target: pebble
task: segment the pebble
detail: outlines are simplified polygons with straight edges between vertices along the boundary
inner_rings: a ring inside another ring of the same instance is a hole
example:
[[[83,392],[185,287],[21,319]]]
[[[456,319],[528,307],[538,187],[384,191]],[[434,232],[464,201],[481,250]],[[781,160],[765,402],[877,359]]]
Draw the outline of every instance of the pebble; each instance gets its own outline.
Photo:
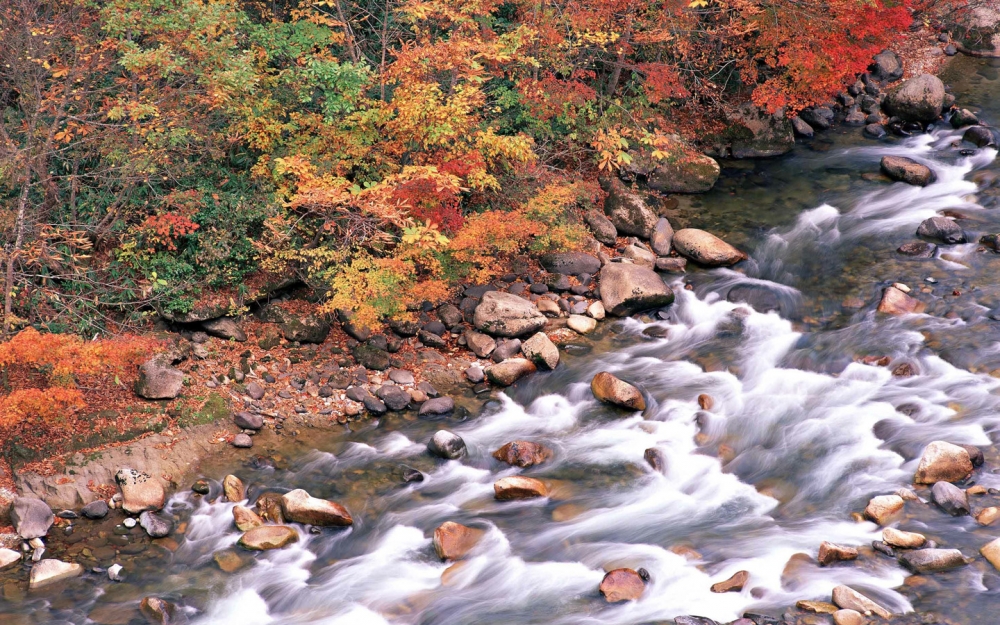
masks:
[[[130,517],[125,519],[122,524],[127,528],[131,529],[135,527],[138,523],[136,519]]]

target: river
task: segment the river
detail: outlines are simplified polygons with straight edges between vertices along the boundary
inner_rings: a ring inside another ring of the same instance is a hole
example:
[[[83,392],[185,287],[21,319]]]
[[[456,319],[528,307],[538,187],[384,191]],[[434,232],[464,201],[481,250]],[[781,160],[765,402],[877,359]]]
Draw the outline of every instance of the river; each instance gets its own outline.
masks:
[[[683,198],[668,211],[674,226],[706,228],[751,253],[737,269],[694,270],[671,281],[678,300],[663,315],[605,323],[595,339],[566,347],[558,370],[534,375],[466,417],[433,422],[397,415],[291,444],[274,463],[217,467],[259,487],[301,488],[345,504],[356,520],[352,529],[302,533],[302,540],[283,550],[243,556],[244,567],[232,574],[219,571],[212,554],[236,545],[230,502],[209,503],[190,492],[178,493],[167,507],[184,525],[172,550],[145,555],[123,584],[90,574],[53,593],[6,590],[3,612],[19,623],[138,622],[137,599],[154,594],[178,604],[181,618],[200,625],[351,625],[648,624],[692,614],[726,623],[749,611],[779,616],[801,599],[829,600],[832,587],[848,583],[898,613],[934,614],[955,624],[991,622],[1000,607],[1000,575],[982,559],[955,571],[912,579],[896,561],[867,549],[856,562],[823,568],[792,556],[815,553],[821,541],[864,546],[881,537],[878,526],[851,519],[873,497],[910,485],[921,449],[934,439],[983,447],[987,461],[972,480],[989,488],[1000,488],[996,442],[1000,413],[1000,309],[1000,256],[977,246],[980,235],[1000,232],[1000,171],[993,148],[962,152],[961,133],[944,124],[925,134],[877,143],[862,138],[857,128],[835,128],[779,159],[724,163],[723,178],[710,194]],[[909,504],[898,527],[923,533],[940,545],[974,556],[1000,529],[980,526],[970,517],[949,517],[930,505]],[[956,58],[943,77],[959,100],[989,122],[1000,120],[1000,63]],[[931,260],[902,257],[895,248],[913,240],[920,221],[946,210],[958,216],[972,243],[942,247]],[[594,401],[588,383],[601,370],[638,383],[649,395],[646,414],[629,416]],[[430,542],[433,529],[448,520],[486,530],[470,557],[454,565],[437,560]],[[596,591],[606,569],[645,567],[651,579],[641,600],[609,606]],[[938,180],[924,189],[872,179],[882,155],[906,155],[932,167]],[[528,470],[514,469],[491,459],[490,452],[516,438],[540,442],[555,450],[553,460]],[[552,497],[518,502],[494,501],[493,481],[518,472],[550,481]],[[883,288],[899,281],[928,305],[925,314],[890,317],[874,313]],[[435,460],[426,454],[426,440],[443,426],[465,438],[470,454],[460,461]],[[716,595],[709,587],[743,569],[751,575],[744,591]],[[664,452],[666,473],[654,472],[642,458],[651,446]],[[423,482],[403,483],[404,466],[422,471]],[[709,411],[698,408],[700,393],[714,399]],[[889,357],[889,366],[861,362],[868,357]]]

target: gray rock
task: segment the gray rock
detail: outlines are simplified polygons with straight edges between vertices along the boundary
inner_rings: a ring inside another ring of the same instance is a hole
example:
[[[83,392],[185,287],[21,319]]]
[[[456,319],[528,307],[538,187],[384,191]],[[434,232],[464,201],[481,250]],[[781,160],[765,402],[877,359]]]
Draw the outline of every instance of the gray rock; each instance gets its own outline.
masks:
[[[55,519],[52,509],[40,499],[25,497],[16,497],[13,502],[9,514],[11,521],[20,537],[27,540],[46,536]]]
[[[252,381],[246,385],[245,390],[246,393],[251,399],[258,400],[262,399],[265,395],[265,390],[257,381]]]
[[[385,414],[388,410],[385,403],[370,394],[363,398],[362,402],[365,408],[371,413],[377,415]]]
[[[834,113],[829,107],[817,107],[802,111],[800,117],[815,129],[822,130],[828,129],[832,124],[834,120]]]
[[[796,135],[803,138],[814,138],[814,129],[810,126],[808,122],[797,116],[790,119],[795,136]]]
[[[431,454],[442,458],[452,460],[460,458],[465,455],[467,451],[465,442],[461,437],[447,430],[439,430],[434,435],[428,445],[428,449]]]
[[[368,369],[375,370],[385,370],[389,368],[390,357],[387,351],[368,344],[360,344],[353,348],[352,353],[357,363]]]
[[[617,229],[613,223],[604,215],[596,211],[589,211],[584,215],[584,219],[593,234],[595,239],[601,243],[612,246],[615,245],[618,234]]]
[[[475,331],[471,329],[467,329],[464,335],[468,347],[478,358],[487,358],[493,353],[497,346],[497,342],[491,337],[485,334]]]
[[[704,193],[710,190],[718,180],[721,170],[717,161],[693,148],[684,142],[671,137],[658,148],[668,156],[656,160],[649,151],[638,151],[633,153],[633,161],[626,167],[634,173],[644,175],[649,188],[662,193]]]
[[[600,275],[600,291],[602,304],[608,313],[619,316],[626,316],[644,310],[670,305],[674,300],[674,294],[652,269],[633,264],[613,263],[602,268]]]
[[[966,243],[967,239],[961,227],[957,224],[955,220],[942,216],[934,216],[923,221],[918,228],[917,235],[950,244]]]
[[[467,379],[474,384],[477,384],[484,381],[485,377],[484,372],[482,368],[478,366],[472,366],[463,371]]]
[[[866,125],[863,131],[864,135],[870,138],[877,139],[882,139],[888,134],[884,127],[879,123],[872,123],[867,125]]]
[[[675,618],[674,621],[675,625],[719,625],[716,621],[705,617],[695,616],[687,615],[689,616],[680,616]]]
[[[861,126],[866,125],[867,115],[857,107],[852,107],[852,108],[844,119],[844,124],[851,126]]]
[[[173,399],[178,397],[183,387],[184,373],[172,367],[166,358],[159,356],[146,361],[139,369],[139,376],[135,385],[135,391],[138,396],[148,399]]]
[[[429,399],[421,405],[418,416],[441,416],[449,414],[454,411],[455,405],[452,398],[447,396]]]
[[[968,562],[961,552],[955,549],[920,549],[904,551],[898,558],[899,562],[908,569],[919,574],[946,571],[965,566]]]
[[[238,342],[245,342],[247,339],[247,335],[239,326],[235,320],[230,317],[222,317],[220,318],[202,322],[202,327],[211,335],[227,340],[234,340]]]
[[[106,501],[102,500],[96,500],[84,506],[81,510],[81,514],[86,518],[96,520],[105,518],[109,512],[109,507]]]
[[[917,258],[933,258],[937,251],[937,246],[933,244],[921,241],[902,244],[896,251],[902,255]]]
[[[245,433],[239,433],[233,438],[232,445],[236,448],[251,448],[253,445],[253,440],[251,436]]]
[[[995,146],[996,142],[995,138],[991,129],[984,126],[976,125],[968,128],[963,135],[963,140],[972,143],[978,147]]]
[[[243,411],[235,413],[234,417],[234,422],[236,426],[242,429],[259,430],[263,428],[264,422],[263,416],[250,412]]]
[[[924,74],[907,80],[887,94],[883,102],[883,107],[890,115],[897,116],[906,121],[932,122],[939,117],[943,108],[945,97],[944,85],[940,79],[930,74]]]
[[[139,521],[140,526],[153,538],[160,538],[168,536],[173,528],[173,522],[153,512],[147,511],[140,514]]]
[[[446,341],[438,334],[425,330],[420,330],[418,333],[418,338],[424,346],[435,348],[442,348],[447,345]]]
[[[871,76],[877,80],[883,82],[890,82],[902,78],[904,71],[903,65],[899,56],[894,52],[890,50],[885,50],[874,56]]]
[[[656,271],[670,273],[683,273],[686,271],[687,259],[678,257],[662,257],[656,259],[655,268]]]
[[[657,223],[657,216],[646,204],[642,197],[627,187],[617,178],[612,177],[601,182],[608,194],[604,206],[605,213],[619,233],[648,238]]]
[[[582,274],[596,274],[600,269],[601,265],[598,257],[582,252],[569,252],[565,253],[552,253],[543,255],[540,259],[541,264],[549,273],[564,274],[574,276]]]
[[[476,308],[474,315],[474,324],[477,329],[493,336],[516,337],[534,333],[543,328],[546,323],[546,318],[532,302],[508,293],[494,291],[485,294]]]
[[[794,147],[794,136],[791,123],[782,116],[771,115],[749,103],[742,106],[728,116],[729,125],[722,136],[734,137],[729,145],[732,157],[737,159],[773,157],[786,153]]]
[[[521,350],[525,357],[532,361],[536,366],[550,369],[555,369],[559,361],[559,350],[544,332],[538,332],[523,342],[521,346]]]
[[[979,123],[978,117],[973,113],[967,109],[959,109],[953,113],[950,119],[950,122],[953,127],[957,129],[966,126],[975,125]]]
[[[388,374],[390,380],[396,383],[405,385],[410,384],[414,384],[415,380],[413,373],[409,371],[400,369],[391,369]]]
[[[746,259],[747,255],[714,235],[703,230],[689,228],[676,231],[673,240],[673,245],[679,254],[702,265],[713,267],[732,265]]]
[[[932,486],[931,493],[931,499],[936,505],[949,514],[953,516],[960,516],[969,514],[970,511],[966,492],[949,482],[939,481]]]
[[[395,411],[402,411],[409,407],[411,399],[410,395],[400,387],[391,384],[387,384],[378,388],[375,393],[377,397],[383,401],[388,409]]]
[[[656,256],[643,246],[633,244],[628,246],[623,253],[623,257],[629,259],[634,264],[650,268],[651,269],[655,266]]]
[[[670,253],[674,231],[668,220],[664,218],[660,218],[657,222],[650,238],[650,245],[654,253],[658,256],[666,256]],[[594,271],[589,273],[596,273],[600,267],[598,263],[598,268]]]
[[[327,337],[331,330],[329,323],[322,319],[312,315],[290,319],[279,325],[279,329],[287,341],[297,341],[301,343],[322,343]],[[346,330],[350,322],[343,324]],[[367,332],[365,329],[362,333]]]
[[[895,180],[918,186],[926,186],[935,180],[935,176],[930,168],[906,157],[892,156],[886,156],[881,159],[880,167],[884,174]]]
[[[444,304],[438,308],[437,313],[440,320],[447,328],[452,328],[463,322],[464,316],[459,308],[452,304]]]

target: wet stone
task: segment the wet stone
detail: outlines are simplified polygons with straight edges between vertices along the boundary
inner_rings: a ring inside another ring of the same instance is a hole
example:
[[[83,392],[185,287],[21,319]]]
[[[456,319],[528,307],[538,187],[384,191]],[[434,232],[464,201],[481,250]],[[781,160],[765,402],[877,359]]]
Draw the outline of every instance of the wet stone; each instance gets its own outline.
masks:
[[[644,451],[644,458],[653,470],[664,475],[666,473],[668,465],[665,453],[661,450],[657,448],[649,448]]]
[[[967,561],[960,551],[953,549],[920,549],[902,553],[898,558],[900,563],[908,569],[918,574],[939,572],[951,570],[966,565]]]
[[[931,243],[920,241],[916,241],[903,244],[897,250],[898,254],[914,258],[933,258],[937,251],[937,246]]]
[[[645,583],[636,570],[625,568],[613,570],[607,573],[602,580],[599,589],[600,593],[608,603],[637,600],[641,597],[645,589]]]
[[[969,514],[970,512],[967,495],[965,491],[948,482],[941,481],[934,484],[931,490],[931,499],[937,506],[947,513],[953,516],[960,516]]]
[[[102,500],[97,500],[84,506],[81,510],[81,514],[86,518],[94,520],[103,519],[109,512],[109,507],[106,501]]]
[[[439,430],[434,435],[428,445],[428,449],[431,454],[442,458],[452,460],[460,458],[466,454],[466,445],[463,439],[457,435],[446,430]]]
[[[553,452],[542,444],[521,440],[507,443],[493,453],[493,457],[510,465],[525,468],[540,464],[551,458]]]
[[[235,448],[252,448],[253,444],[253,440],[248,434],[244,433],[238,433],[233,439],[232,443]]]
[[[521,476],[511,476],[500,479],[494,483],[495,498],[498,500],[512,500],[527,499],[545,497],[548,495],[548,490],[544,484],[538,479]]]
[[[742,591],[744,587],[749,580],[749,572],[745,571],[739,571],[726,580],[718,583],[711,586],[711,592],[715,593],[738,592]]]
[[[483,530],[472,528],[454,522],[448,521],[435,529],[433,537],[433,546],[438,557],[444,561],[460,559],[472,550],[485,533]]]
[[[818,561],[821,566],[826,566],[835,562],[855,560],[858,556],[858,551],[855,547],[844,546],[827,542],[823,542],[820,546],[818,556]]]

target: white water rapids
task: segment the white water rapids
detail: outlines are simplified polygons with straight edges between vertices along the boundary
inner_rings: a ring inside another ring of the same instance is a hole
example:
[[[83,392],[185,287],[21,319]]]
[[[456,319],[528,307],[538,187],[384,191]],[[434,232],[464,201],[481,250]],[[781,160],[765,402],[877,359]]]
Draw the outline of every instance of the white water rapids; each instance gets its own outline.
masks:
[[[794,227],[767,235],[753,253],[748,274],[715,269],[709,287],[691,291],[678,279],[669,319],[651,324],[626,319],[612,350],[575,357],[557,373],[532,377],[491,412],[448,428],[465,438],[470,454],[460,461],[439,462],[423,481],[384,495],[364,510],[352,509],[357,525],[346,531],[311,535],[300,527],[301,541],[283,550],[258,554],[254,565],[235,574],[204,613],[190,615],[198,624],[425,625],[544,623],[549,625],[642,624],[692,614],[728,623],[748,609],[780,609],[802,599],[828,600],[833,586],[851,583],[898,613],[912,609],[897,589],[908,574],[892,559],[867,558],[843,567],[798,566],[782,579],[789,558],[798,553],[814,555],[822,540],[861,546],[879,538],[879,527],[850,519],[874,495],[890,493],[910,482],[919,450],[932,439],[987,446],[1000,421],[1000,380],[954,367],[926,347],[920,329],[960,325],[958,318],[877,318],[871,305],[825,339],[844,355],[856,348],[877,346],[895,362],[913,362],[918,375],[894,378],[890,368],[850,362],[833,373],[792,367],[797,352],[812,345],[791,320],[724,300],[725,291],[739,283],[768,287],[793,306],[801,299],[793,259],[907,230],[944,209],[980,212],[969,173],[994,162],[994,149],[951,160],[940,157],[961,134],[941,128],[894,146],[874,145],[828,154],[829,161],[876,164],[886,154],[906,155],[932,167],[938,180],[924,189],[896,183],[840,206],[825,204],[802,213]],[[425,440],[410,440],[403,432],[383,432],[336,455],[316,452],[298,461],[278,486],[290,488],[363,470],[375,458],[403,463],[425,453]],[[230,504],[196,501],[186,494],[172,500],[174,512],[191,506],[190,528],[175,561],[195,568],[237,540]],[[650,402],[645,415],[622,415],[597,404],[588,387],[592,375],[607,370],[644,388]],[[430,538],[435,527],[449,520],[489,530],[469,557],[451,569],[434,556]],[[605,570],[625,566],[646,569],[652,578],[641,600],[608,606],[596,591]],[[556,480],[552,499],[519,502],[494,501],[492,483],[500,477],[519,473]],[[498,464],[489,453],[515,438],[543,443],[555,451],[552,461],[525,471]],[[744,591],[717,595],[708,589],[741,569],[751,573]],[[667,474],[655,473],[643,459],[644,449],[658,447],[667,459]],[[705,368],[706,354],[727,353],[726,366]],[[654,324],[666,330],[666,338],[650,339],[642,333]],[[695,400],[703,392],[715,400],[710,411],[700,410]],[[951,258],[974,253],[974,244],[949,248]],[[966,584],[982,587],[981,573],[968,567]],[[931,262],[960,272],[964,266],[939,258]],[[979,483],[1000,486],[1000,479],[986,475]],[[872,432],[878,422],[887,441]]]

